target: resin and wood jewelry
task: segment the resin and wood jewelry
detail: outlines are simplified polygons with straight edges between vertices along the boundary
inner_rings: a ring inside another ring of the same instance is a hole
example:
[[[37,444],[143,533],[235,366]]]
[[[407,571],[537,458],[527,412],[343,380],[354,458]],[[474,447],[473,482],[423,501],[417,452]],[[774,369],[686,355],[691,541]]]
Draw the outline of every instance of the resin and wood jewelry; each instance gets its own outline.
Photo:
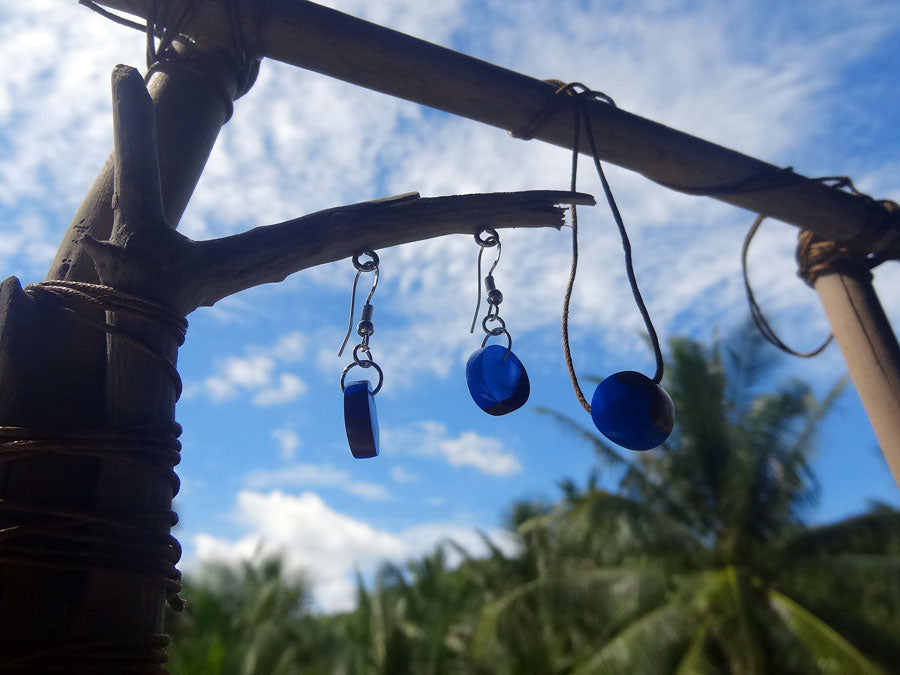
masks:
[[[383,373],[379,365],[373,361],[368,339],[374,332],[372,299],[379,280],[379,259],[375,251],[365,250],[353,256],[353,263],[357,271],[352,288],[350,318],[347,331],[338,354],[342,355],[348,341],[353,322],[357,282],[362,272],[375,272],[373,283],[362,310],[361,319],[357,325],[357,332],[363,340],[353,348],[353,361],[344,368],[341,375],[340,384],[344,397],[344,416],[347,439],[353,457],[360,459],[375,457],[379,452],[379,435],[376,409],[374,397],[380,390],[383,383]],[[358,366],[364,369],[374,368],[378,375],[378,381],[375,387],[367,380],[358,380],[345,383],[346,377],[351,369]],[[372,260],[363,263],[359,259],[361,255],[368,255]],[[366,358],[360,357],[361,352]]]
[[[501,247],[497,232],[490,228],[483,228],[474,236],[480,247],[478,262],[478,298],[470,332],[473,332],[481,302],[481,262],[485,248],[497,246],[497,256],[484,281],[487,297],[488,311],[481,324],[485,333],[481,348],[470,356],[466,365],[466,378],[469,392],[477,406],[489,414],[499,416],[515,411],[527,402],[530,392],[530,384],[526,370],[519,359],[512,351],[512,339],[503,319],[499,315],[499,307],[504,295],[496,288],[493,272],[499,261]],[[506,347],[497,344],[486,345],[490,336],[506,335],[508,343]]]

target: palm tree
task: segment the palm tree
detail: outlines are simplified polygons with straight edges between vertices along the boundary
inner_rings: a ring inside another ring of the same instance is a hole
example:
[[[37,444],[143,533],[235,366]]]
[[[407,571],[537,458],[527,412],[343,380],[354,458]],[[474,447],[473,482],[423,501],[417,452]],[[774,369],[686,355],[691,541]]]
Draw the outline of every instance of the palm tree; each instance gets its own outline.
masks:
[[[173,675],[276,675],[330,673],[325,664],[331,642],[328,638],[327,624],[309,613],[310,584],[302,574],[286,572],[282,557],[265,557],[257,563],[244,562],[236,566],[223,563],[208,564],[193,580],[186,580],[184,594],[189,605],[183,614],[171,614],[167,627],[173,639],[168,666]]]
[[[522,658],[522,632],[527,632],[545,651],[544,673],[735,673],[883,673],[900,659],[900,513],[887,507],[825,527],[807,528],[803,519],[819,493],[810,465],[817,427],[841,391],[841,381],[819,402],[807,385],[794,379],[769,392],[761,389],[777,362],[754,331],[744,328],[730,341],[707,347],[686,338],[671,341],[666,385],[679,414],[676,430],[661,450],[625,455],[570,418],[553,411],[543,410],[593,446],[601,463],[619,480],[616,492],[599,489],[594,476],[583,491],[570,481],[563,485],[564,499],[552,512],[535,515],[518,526],[526,556],[534,561],[534,575],[484,606],[474,657],[481,663],[513,663]]]

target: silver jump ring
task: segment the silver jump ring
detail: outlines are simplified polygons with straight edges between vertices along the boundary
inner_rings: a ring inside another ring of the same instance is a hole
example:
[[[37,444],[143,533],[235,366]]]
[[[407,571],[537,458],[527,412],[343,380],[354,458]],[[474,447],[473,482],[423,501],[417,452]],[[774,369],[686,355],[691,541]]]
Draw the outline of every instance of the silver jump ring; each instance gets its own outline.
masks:
[[[474,237],[479,246],[483,247],[491,247],[496,246],[499,242],[499,236],[496,230],[490,227],[484,226],[475,233]],[[482,235],[488,235],[483,238]]]
[[[370,348],[362,343],[355,346],[353,350],[353,359],[356,364],[366,368],[371,366],[363,365],[363,362],[367,362],[371,363],[372,356]],[[368,358],[366,359],[361,359],[358,353],[361,350]]]
[[[507,336],[508,344],[506,354],[504,358],[511,352],[512,342],[511,334],[504,328],[498,328],[499,333],[492,331],[485,336],[482,342],[482,349],[486,346],[487,342],[490,337],[499,335],[503,334]]]
[[[370,249],[364,249],[353,255],[352,262],[356,269],[361,272],[370,272],[375,270],[378,268],[380,261],[376,252]],[[359,261],[362,255],[369,256],[372,260],[364,262]]]
[[[505,332],[506,326],[504,319],[498,315],[489,315],[485,316],[482,322],[483,330],[490,335],[496,335],[492,331],[499,329]],[[500,324],[492,328],[488,328],[487,323],[490,322],[497,322]]]
[[[362,360],[358,362],[353,362],[349,364],[343,369],[340,380],[340,385],[342,393],[345,391],[345,379],[347,374],[353,367],[358,366],[365,368],[374,368],[378,374],[378,381],[377,385],[372,391],[373,396],[379,392],[383,383],[383,372],[378,364],[370,360]]]

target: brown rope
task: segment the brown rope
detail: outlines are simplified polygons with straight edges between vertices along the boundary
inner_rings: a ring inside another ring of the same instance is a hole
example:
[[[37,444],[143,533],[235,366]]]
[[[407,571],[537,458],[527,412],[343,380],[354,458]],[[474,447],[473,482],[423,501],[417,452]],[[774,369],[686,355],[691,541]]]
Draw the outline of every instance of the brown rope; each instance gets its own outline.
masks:
[[[765,317],[752,289],[750,284],[748,270],[748,253],[750,244],[755,235],[766,216],[760,214],[754,221],[747,233],[743,243],[741,256],[743,280],[751,316],[751,318],[759,331],[768,342],[784,352],[797,357],[808,358],[818,355],[832,342],[833,338],[831,334],[815,349],[805,352],[795,350],[782,341]],[[799,261],[799,247],[798,249],[798,263]]]
[[[0,499],[0,561],[4,566],[85,571],[102,570],[122,574],[132,574],[164,589],[167,603],[176,611],[182,611],[181,574],[176,566],[183,550],[170,530],[179,520],[171,508],[144,508],[109,510],[41,504],[25,499]],[[173,498],[179,491],[180,482],[174,468],[180,462],[180,425],[168,421],[133,426],[90,429],[65,429],[0,426],[0,462],[20,461],[50,454],[128,463],[159,474],[170,484]],[[154,633],[106,641],[85,641],[52,646],[38,645],[5,649],[0,658],[0,671],[33,672],[120,672],[165,673],[167,636]],[[172,360],[141,337],[91,315],[100,310],[143,318],[168,332],[179,345],[184,341],[187,322],[162,306],[104,285],[64,281],[51,281],[25,286],[25,291],[36,298],[54,302],[86,324],[127,341],[159,363],[171,377],[177,398],[182,383]]]
[[[859,191],[848,176],[835,176],[807,179],[795,173],[791,167],[771,168],[733,183],[705,186],[687,186],[658,182],[668,188],[692,195],[718,196],[783,188],[808,180],[824,184],[836,189],[846,189],[855,196],[881,208],[875,211],[876,215],[857,236],[840,244],[823,240],[806,231],[801,232],[797,251],[798,273],[811,287],[820,275],[837,273],[867,279],[871,278],[871,269],[884,260],[881,252],[866,255],[856,252],[864,248],[863,242],[872,241],[872,233],[883,232],[888,226],[886,221],[896,218],[900,205],[890,200],[877,200]],[[615,105],[611,98],[577,83],[564,84],[557,80],[545,80],[558,88],[532,119],[521,129],[509,132],[516,138],[530,139],[545,122],[571,101],[575,112],[571,190],[575,191],[578,153],[580,149],[580,127],[583,122],[596,168],[621,235],[626,255],[626,269],[635,299],[650,334],[657,360],[657,372],[654,381],[658,382],[662,375],[662,359],[657,339],[633,275],[630,257],[630,246],[619,214],[601,166],[586,105],[588,99]],[[831,335],[817,348],[808,352],[797,352],[782,341],[766,319],[750,286],[747,268],[747,255],[750,243],[766,215],[760,214],[746,235],[742,250],[742,266],[744,283],[752,320],[766,340],[787,353],[801,357],[812,357],[822,352],[832,340]],[[563,304],[562,326],[564,355],[571,382],[580,404],[590,413],[590,407],[579,385],[572,361],[568,333],[568,314],[578,261],[577,230],[577,210],[574,204],[571,208],[573,230],[572,261]]]
[[[24,291],[33,295],[39,295],[56,302],[81,321],[100,330],[120,337],[152,358],[164,367],[173,384],[176,400],[182,395],[182,381],[175,365],[167,356],[141,338],[105,321],[98,320],[81,310],[88,305],[93,305],[110,312],[126,312],[160,324],[174,336],[179,346],[184,342],[188,322],[159,305],[104,285],[81,282],[55,280],[26,285]]]
[[[576,192],[578,156],[581,144],[581,128],[583,124],[595,168],[602,185],[610,210],[619,232],[624,252],[626,273],[633,296],[649,335],[657,367],[652,381],[659,383],[663,377],[664,365],[658,337],[638,286],[633,267],[631,244],[621,215],[602,167],[587,107],[588,101],[599,101],[615,107],[614,99],[601,92],[595,91],[578,82],[565,84],[556,80],[546,81],[558,86],[552,96],[525,127],[509,133],[516,138],[529,139],[554,114],[564,106],[571,105],[574,117],[570,190]],[[569,277],[564,295],[561,326],[564,357],[572,386],[578,401],[587,412],[591,413],[591,407],[581,389],[571,356],[568,326],[569,310],[578,264],[578,232],[577,209],[574,203],[571,207],[572,229],[572,257]]]
[[[5,566],[87,571],[101,570],[137,575],[165,590],[167,603],[177,612],[185,608],[181,595],[181,574],[176,566],[183,552],[179,543],[169,531],[179,520],[172,509],[140,509],[108,511],[54,507],[27,501],[0,499],[0,516],[14,520],[15,524],[0,527],[0,561]],[[141,426],[128,430],[118,429],[75,430],[0,427],[0,463],[25,459],[45,454],[58,454],[128,462],[162,472],[171,483],[173,496],[178,493],[179,483],[173,468],[180,460],[179,424],[173,422]],[[107,642],[77,642],[45,648],[5,648],[0,658],[0,671],[33,672],[122,672],[165,673],[167,636],[155,633]]]
[[[127,640],[83,642],[57,646],[37,651],[5,647],[0,659],[0,671],[5,672],[43,673],[50,672],[74,673],[78,672],[139,673],[150,675],[168,675],[163,665],[167,660],[167,650],[170,640],[167,635],[151,633]]]
[[[841,244],[822,239],[808,230],[803,230],[799,233],[796,254],[798,269],[797,275],[813,288],[817,279],[823,275],[840,274],[867,281],[872,279],[871,269],[883,261],[878,255],[860,253],[860,248],[855,237]],[[833,338],[831,334],[815,349],[805,352],[797,351],[783,342],[766,319],[750,285],[748,271],[748,252],[751,241],[767,216],[761,213],[754,221],[748,231],[743,244],[741,256],[743,279],[752,320],[765,339],[779,349],[791,355],[806,358],[818,355],[830,344]],[[835,189],[847,189],[851,194],[881,207],[883,219],[900,210],[898,203],[888,200],[875,200],[857,189],[848,176],[829,176],[810,180],[825,184]]]
[[[83,570],[105,569],[137,573],[166,589],[168,603],[178,611],[184,606],[179,596],[181,575],[175,566],[182,555],[180,544],[168,530],[177,523],[177,514],[169,509],[129,510],[110,512],[56,508],[29,502],[0,499],[0,514],[12,513],[26,517],[26,522],[0,528],[0,560],[19,565]],[[178,492],[179,482],[173,468],[180,461],[180,426],[173,422],[138,427],[132,430],[104,429],[85,431],[0,427],[0,463],[48,454],[59,454],[129,462],[162,472],[171,483],[173,496]],[[91,544],[90,548],[74,549],[70,542]],[[35,536],[39,537],[40,544],[34,543]]]

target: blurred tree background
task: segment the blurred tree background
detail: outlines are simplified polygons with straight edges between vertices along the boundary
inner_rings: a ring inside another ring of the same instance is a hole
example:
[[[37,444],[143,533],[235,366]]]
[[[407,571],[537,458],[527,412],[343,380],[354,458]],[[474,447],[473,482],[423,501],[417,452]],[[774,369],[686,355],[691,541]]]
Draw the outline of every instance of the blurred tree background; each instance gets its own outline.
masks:
[[[900,511],[876,504],[866,514],[814,528],[804,522],[819,493],[811,465],[817,428],[844,385],[840,381],[819,401],[806,383],[794,380],[769,388],[778,355],[748,325],[723,342],[707,346],[681,337],[670,342],[665,385],[675,402],[678,424],[664,447],[647,453],[627,453],[606,444],[596,432],[553,410],[538,410],[597,453],[597,469],[583,487],[568,479],[561,484],[562,497],[554,504],[520,502],[510,506],[507,522],[519,545],[511,556],[486,539],[489,556],[475,558],[450,541],[422,559],[382,566],[369,587],[358,577],[356,610],[345,614],[323,615],[311,611],[309,582],[275,558],[235,566],[210,565],[185,581],[186,612],[170,616],[170,671],[175,675],[434,675],[449,673],[513,675],[594,674],[868,674],[897,672],[900,667]],[[599,487],[600,470],[618,487],[611,491]]]

